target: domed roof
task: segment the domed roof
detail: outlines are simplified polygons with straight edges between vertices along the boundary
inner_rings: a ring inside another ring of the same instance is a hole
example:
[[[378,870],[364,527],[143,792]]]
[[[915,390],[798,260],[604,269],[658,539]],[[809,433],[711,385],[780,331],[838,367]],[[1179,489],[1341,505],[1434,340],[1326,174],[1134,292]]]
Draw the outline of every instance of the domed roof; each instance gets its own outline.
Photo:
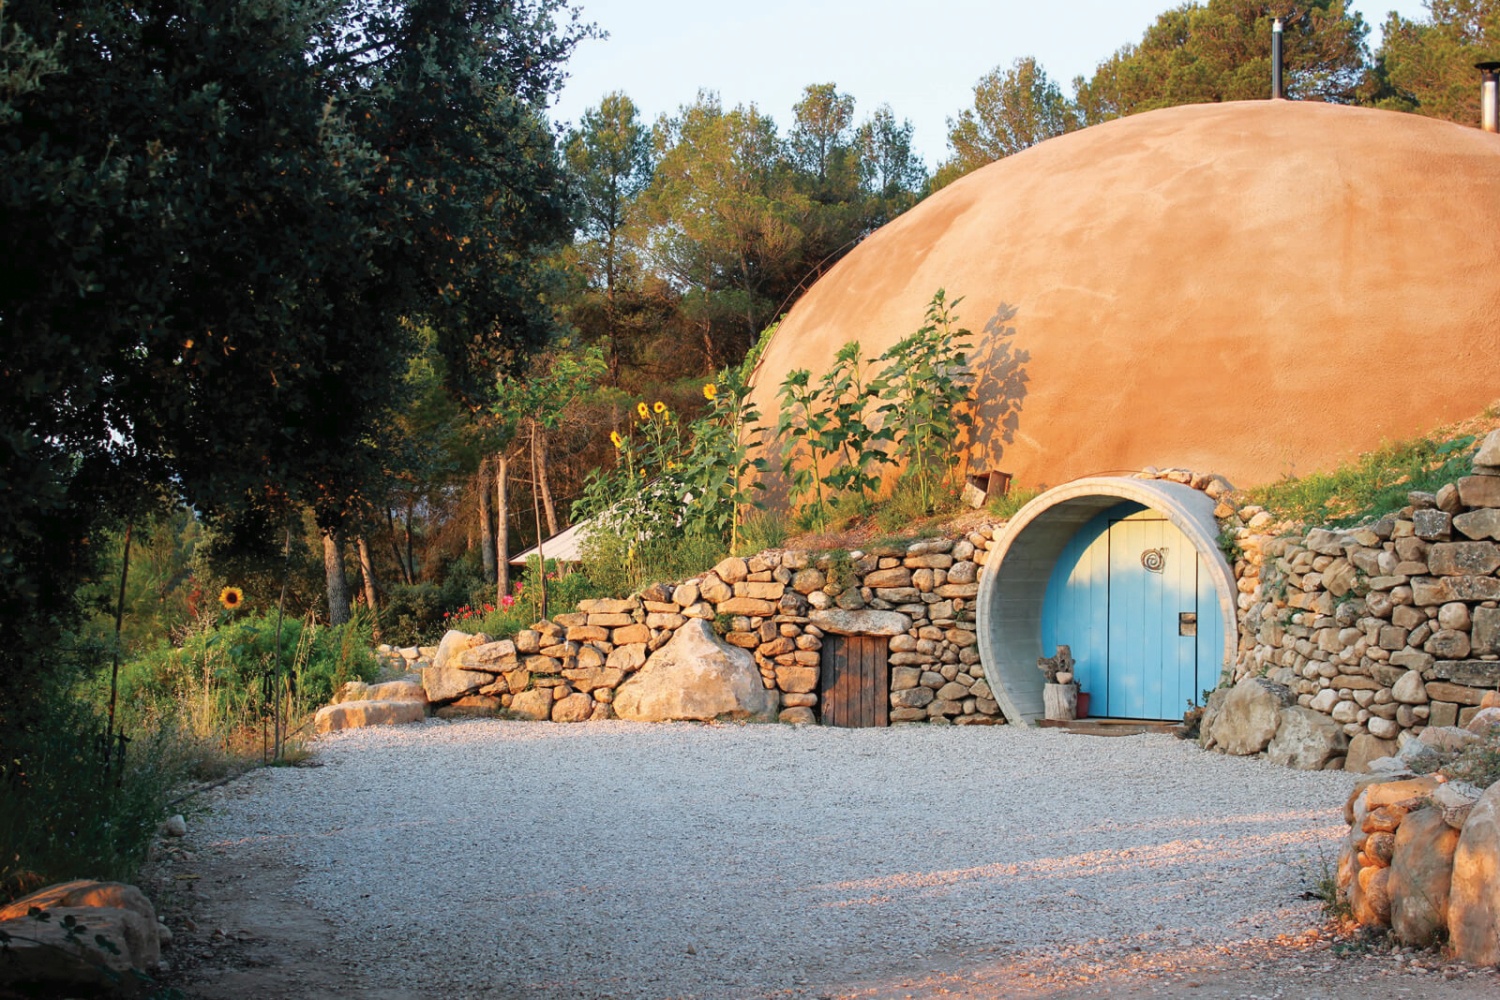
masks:
[[[1330,467],[1362,451],[1477,413],[1500,394],[1500,136],[1418,116],[1309,102],[1265,101],[1185,106],[1129,117],[1044,142],[963,177],[870,236],[808,291],[778,328],[756,370],[754,397],[773,425],[779,385],[792,368],[826,372],[840,346],[857,339],[872,358],[919,327],[935,290],[962,297],[961,325],[973,330],[980,402],[969,468],[1003,470],[1027,486],[1155,465],[1220,472],[1242,487]]]

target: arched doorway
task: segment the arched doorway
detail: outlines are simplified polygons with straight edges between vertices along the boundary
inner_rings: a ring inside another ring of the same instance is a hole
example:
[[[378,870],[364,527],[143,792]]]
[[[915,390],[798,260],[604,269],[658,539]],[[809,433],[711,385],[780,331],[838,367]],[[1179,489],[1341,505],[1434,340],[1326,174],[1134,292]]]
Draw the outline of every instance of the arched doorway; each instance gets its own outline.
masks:
[[[1090,694],[1092,716],[1122,718],[1176,718],[1207,689],[1215,688],[1234,651],[1236,629],[1234,576],[1218,547],[1213,500],[1187,486],[1167,481],[1101,478],[1080,480],[1046,492],[1017,513],[991,553],[978,596],[979,648],[987,679],[1009,722],[1033,721],[1041,717],[1043,676],[1036,668],[1037,657],[1054,654],[1057,643],[1068,643],[1077,661],[1081,687]]]

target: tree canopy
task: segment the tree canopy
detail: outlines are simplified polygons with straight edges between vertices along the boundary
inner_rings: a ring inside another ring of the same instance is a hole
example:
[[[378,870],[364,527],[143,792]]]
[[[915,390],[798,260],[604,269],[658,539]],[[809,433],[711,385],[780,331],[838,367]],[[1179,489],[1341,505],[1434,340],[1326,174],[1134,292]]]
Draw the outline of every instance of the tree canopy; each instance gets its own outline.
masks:
[[[0,501],[0,629],[61,607],[94,526],[165,491],[209,510],[260,501],[313,504],[330,522],[340,518],[376,466],[374,432],[406,367],[413,321],[432,322],[459,388],[473,388],[493,371],[502,348],[539,343],[549,328],[540,261],[568,233],[567,192],[541,108],[582,29],[559,0],[415,0],[396,6],[268,0],[252,5],[206,0],[152,0],[126,6],[99,0],[66,5],[7,0],[0,42],[0,220],[0,455],[6,474]]]

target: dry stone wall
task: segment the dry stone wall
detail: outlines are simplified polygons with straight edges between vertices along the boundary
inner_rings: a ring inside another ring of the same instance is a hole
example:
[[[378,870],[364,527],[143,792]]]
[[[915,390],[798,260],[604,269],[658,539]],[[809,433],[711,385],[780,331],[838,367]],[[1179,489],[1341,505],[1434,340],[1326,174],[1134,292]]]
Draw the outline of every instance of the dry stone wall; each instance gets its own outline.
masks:
[[[1434,493],[1412,492],[1409,507],[1364,527],[1343,531],[1295,529],[1254,508],[1226,512],[1238,522],[1239,652],[1235,665],[1235,681],[1259,677],[1287,689],[1295,705],[1329,718],[1347,742],[1347,764],[1361,770],[1370,760],[1396,753],[1402,738],[1419,735],[1427,726],[1463,726],[1475,715],[1485,694],[1500,683],[1500,468],[1476,458],[1475,473]],[[1500,462],[1500,439],[1492,434],[1480,456]],[[1325,763],[1341,760],[1336,752]]]
[[[1371,759],[1395,754],[1403,742],[1431,726],[1467,725],[1486,694],[1500,686],[1500,493],[1500,434],[1491,434],[1475,459],[1474,473],[1433,493],[1412,492],[1406,509],[1354,530],[1305,529],[1275,522],[1259,508],[1220,509],[1241,552],[1236,564],[1240,642],[1234,670],[1236,682],[1259,677],[1286,690],[1291,705],[1328,718],[1335,724],[1324,764],[1362,770]]]
[[[672,585],[658,583],[627,599],[582,601],[577,608],[503,640],[453,631],[433,648],[379,649],[388,664],[414,672],[431,707],[441,716],[506,712],[528,718],[567,722],[615,718],[616,692],[693,618],[711,623],[726,644],[751,654],[765,690],[773,693],[777,719],[792,723],[818,722],[823,645],[831,634],[887,636],[892,724],[992,724],[1004,721],[979,661],[974,609],[980,577],[997,526],[984,525],[960,536],[872,546],[849,552],[768,551],[749,558],[726,558],[706,574]],[[371,716],[363,707],[327,712],[321,728],[340,728],[339,719]],[[357,705],[367,693],[351,687],[343,703]]]

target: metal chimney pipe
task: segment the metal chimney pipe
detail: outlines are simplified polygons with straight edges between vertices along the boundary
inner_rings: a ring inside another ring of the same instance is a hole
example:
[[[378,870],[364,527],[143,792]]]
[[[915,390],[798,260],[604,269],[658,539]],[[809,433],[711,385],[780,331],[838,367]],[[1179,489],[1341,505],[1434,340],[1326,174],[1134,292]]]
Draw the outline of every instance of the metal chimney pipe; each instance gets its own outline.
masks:
[[[1284,100],[1283,77],[1283,18],[1276,17],[1273,24],[1272,47],[1271,51],[1272,69],[1272,100]]]
[[[1493,133],[1500,132],[1500,62],[1490,61],[1475,64],[1482,74],[1480,108],[1481,106],[1481,128],[1485,131]]]

